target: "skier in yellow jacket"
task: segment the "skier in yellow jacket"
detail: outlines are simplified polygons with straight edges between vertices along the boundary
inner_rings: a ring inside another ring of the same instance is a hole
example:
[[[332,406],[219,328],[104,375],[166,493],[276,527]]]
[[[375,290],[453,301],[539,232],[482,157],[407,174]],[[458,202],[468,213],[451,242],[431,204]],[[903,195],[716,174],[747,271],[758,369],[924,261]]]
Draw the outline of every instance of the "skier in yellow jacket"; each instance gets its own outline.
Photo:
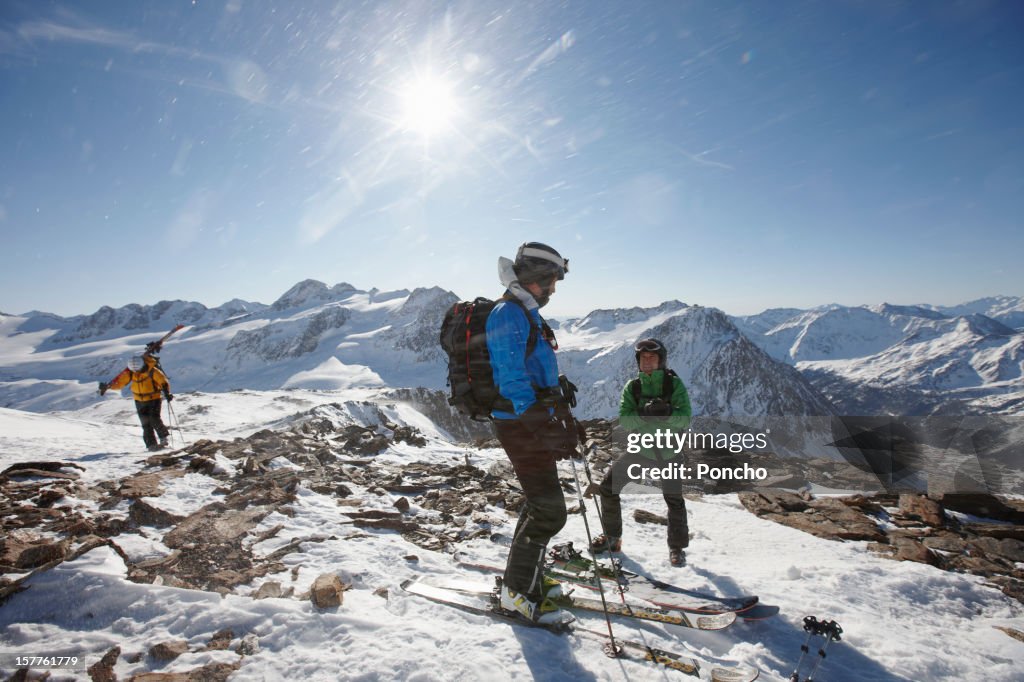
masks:
[[[109,383],[100,383],[99,388],[100,396],[110,389],[121,389],[130,383],[138,414],[143,430],[143,439],[148,450],[155,451],[167,446],[168,429],[161,420],[162,399],[161,394],[170,402],[173,398],[167,377],[158,366],[156,357],[147,352],[142,355],[132,357],[128,366]]]

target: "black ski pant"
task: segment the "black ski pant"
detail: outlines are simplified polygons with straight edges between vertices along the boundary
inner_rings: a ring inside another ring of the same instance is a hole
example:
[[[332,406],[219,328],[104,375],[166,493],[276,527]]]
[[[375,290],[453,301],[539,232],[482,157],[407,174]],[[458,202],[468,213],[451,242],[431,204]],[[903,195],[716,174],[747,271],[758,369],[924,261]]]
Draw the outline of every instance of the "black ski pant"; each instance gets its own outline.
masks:
[[[158,398],[154,400],[135,402],[139,418],[142,426],[144,443],[148,448],[156,445],[158,436],[160,440],[165,440],[168,436],[169,431],[162,421],[161,416],[162,400]]]
[[[630,465],[636,463],[661,465],[665,463],[660,459],[646,459],[639,455],[626,454],[618,458],[607,471],[598,489],[601,506],[601,518],[604,531],[609,536],[621,538],[623,527],[620,494],[622,489],[629,481],[627,470]],[[682,481],[679,479],[658,481],[668,508],[668,526],[667,541],[670,549],[685,549],[689,543],[689,534],[685,499],[682,494]]]
[[[565,526],[567,514],[564,495],[559,483],[555,455],[516,420],[494,420],[495,432],[514,469],[526,500],[517,524],[504,575],[504,582],[510,589],[523,594],[536,601],[542,596],[541,584],[547,543]]]

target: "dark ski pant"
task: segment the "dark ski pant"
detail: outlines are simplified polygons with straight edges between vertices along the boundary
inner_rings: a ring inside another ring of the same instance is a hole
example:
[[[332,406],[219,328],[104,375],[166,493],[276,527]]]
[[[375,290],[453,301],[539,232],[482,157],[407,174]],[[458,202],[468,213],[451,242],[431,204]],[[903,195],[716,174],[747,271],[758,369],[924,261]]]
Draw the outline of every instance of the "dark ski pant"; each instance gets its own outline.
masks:
[[[547,543],[565,526],[567,514],[564,495],[559,483],[555,458],[551,450],[547,448],[516,420],[494,420],[495,432],[515,471],[526,500],[518,520],[503,579],[509,589],[526,595],[537,602],[542,597],[541,583]]]
[[[162,400],[158,398],[154,400],[135,402],[138,415],[142,426],[144,443],[148,448],[157,444],[157,436],[161,440],[167,439],[169,431],[162,421],[161,416]]]
[[[629,465],[637,462],[650,464],[652,460],[644,459],[637,455],[624,455],[616,460],[608,470],[598,489],[601,506],[601,519],[604,532],[609,536],[622,538],[622,524],[620,492],[629,480],[627,472]],[[670,549],[685,549],[689,544],[689,535],[685,499],[682,494],[682,480],[672,480],[660,481],[663,496],[668,508],[668,526],[667,541]]]

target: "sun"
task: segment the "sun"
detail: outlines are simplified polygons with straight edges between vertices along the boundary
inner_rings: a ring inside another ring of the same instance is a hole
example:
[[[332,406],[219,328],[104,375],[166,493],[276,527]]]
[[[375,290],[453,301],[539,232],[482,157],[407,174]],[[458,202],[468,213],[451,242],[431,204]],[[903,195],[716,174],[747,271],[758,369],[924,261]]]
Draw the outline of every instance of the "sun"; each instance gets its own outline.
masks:
[[[416,133],[426,138],[435,137],[452,129],[459,112],[459,107],[451,85],[441,78],[427,74],[419,76],[404,87],[400,92],[401,104],[401,112],[400,125],[403,130]]]

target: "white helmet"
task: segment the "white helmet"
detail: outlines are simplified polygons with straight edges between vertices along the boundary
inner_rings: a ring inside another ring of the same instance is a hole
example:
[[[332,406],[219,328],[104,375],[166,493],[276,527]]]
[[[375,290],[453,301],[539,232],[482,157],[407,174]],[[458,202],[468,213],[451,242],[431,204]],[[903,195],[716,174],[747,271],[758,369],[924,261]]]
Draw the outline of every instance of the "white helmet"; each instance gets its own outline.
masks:
[[[139,371],[145,367],[145,362],[142,356],[134,356],[129,359],[128,365],[129,369],[136,372]]]

